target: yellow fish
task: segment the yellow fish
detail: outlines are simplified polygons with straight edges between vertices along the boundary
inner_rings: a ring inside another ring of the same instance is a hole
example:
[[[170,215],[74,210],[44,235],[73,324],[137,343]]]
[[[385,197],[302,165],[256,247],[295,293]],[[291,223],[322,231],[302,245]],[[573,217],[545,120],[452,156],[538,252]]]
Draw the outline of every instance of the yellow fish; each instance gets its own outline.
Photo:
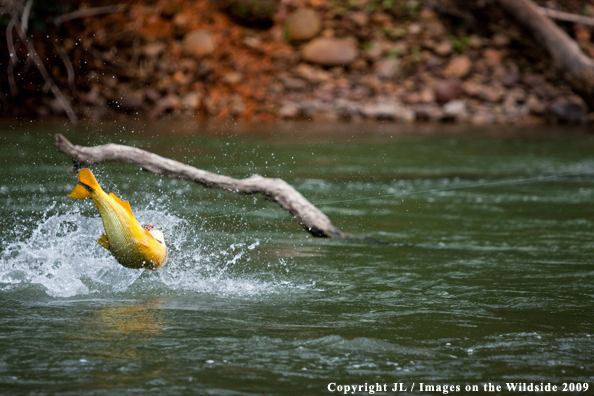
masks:
[[[89,198],[93,200],[101,215],[105,231],[97,241],[102,246],[110,251],[119,263],[126,267],[138,269],[142,268],[156,270],[165,264],[167,260],[167,248],[161,231],[152,229],[152,226],[141,226],[134,216],[128,201],[123,201],[112,193],[106,194],[100,186],[92,173],[89,169],[85,168],[79,171],[79,182],[74,189],[68,196],[75,199],[82,199]]]

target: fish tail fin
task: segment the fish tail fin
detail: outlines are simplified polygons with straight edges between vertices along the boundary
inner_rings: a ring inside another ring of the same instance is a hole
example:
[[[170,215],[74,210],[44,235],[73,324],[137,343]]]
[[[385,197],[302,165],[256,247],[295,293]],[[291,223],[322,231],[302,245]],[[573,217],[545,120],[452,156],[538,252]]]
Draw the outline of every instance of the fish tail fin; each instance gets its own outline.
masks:
[[[92,172],[87,168],[84,168],[79,171],[79,181],[83,184],[91,188],[92,189],[100,189],[100,187]]]
[[[79,171],[79,182],[73,191],[67,196],[74,199],[81,199],[90,198],[89,191],[96,190],[102,190],[98,183],[91,171],[86,168],[84,168]]]
[[[68,196],[69,198],[78,199],[83,199],[88,198],[90,197],[89,193],[82,184],[77,184],[73,190]]]

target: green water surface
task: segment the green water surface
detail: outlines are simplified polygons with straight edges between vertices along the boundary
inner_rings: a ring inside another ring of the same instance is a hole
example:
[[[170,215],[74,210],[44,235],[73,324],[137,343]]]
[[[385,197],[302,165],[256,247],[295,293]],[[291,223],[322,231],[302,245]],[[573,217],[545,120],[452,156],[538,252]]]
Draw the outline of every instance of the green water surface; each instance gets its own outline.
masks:
[[[579,393],[560,391],[594,386],[594,136],[580,130],[440,130],[430,127],[412,130],[393,124],[356,126],[299,124],[259,127],[224,125],[209,127],[188,123],[105,124],[81,126],[36,124],[0,127],[0,395],[115,395],[138,394],[175,395],[338,395],[337,386],[387,384],[387,394],[444,394],[420,389],[421,384],[461,386],[450,394],[509,394],[506,383],[558,385],[557,395]],[[258,196],[236,195],[144,172],[132,165],[113,163],[96,165],[92,169],[105,190],[129,201],[138,219],[163,229],[170,252],[169,264],[157,272],[124,269],[94,241],[103,233],[100,219],[91,202],[67,199],[77,180],[68,171],[71,162],[54,148],[53,135],[59,132],[80,145],[118,143],[136,146],[214,172],[240,178],[256,173],[286,180],[331,218],[338,228],[362,238],[351,240],[314,239],[278,206]],[[484,392],[484,385],[502,386],[501,392]],[[354,394],[371,394],[368,388]]]

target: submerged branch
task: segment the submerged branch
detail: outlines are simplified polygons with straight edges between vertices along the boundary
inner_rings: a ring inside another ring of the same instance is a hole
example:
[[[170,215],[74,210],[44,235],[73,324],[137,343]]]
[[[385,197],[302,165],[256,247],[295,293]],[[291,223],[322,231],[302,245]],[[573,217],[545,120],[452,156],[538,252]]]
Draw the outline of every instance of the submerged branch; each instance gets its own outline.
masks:
[[[56,134],[56,145],[60,151],[73,160],[75,167],[84,167],[106,161],[115,161],[129,163],[140,167],[144,170],[158,174],[180,179],[193,181],[207,188],[218,189],[243,194],[250,194],[261,193],[268,199],[276,202],[282,207],[291,213],[300,224],[310,233],[318,237],[341,238],[347,237],[331,223],[327,216],[312,204],[290,185],[281,179],[275,178],[266,178],[256,174],[244,179],[237,179],[204,171],[183,163],[163,157],[147,151],[124,145],[111,144],[89,147],[74,145],[61,134]]]

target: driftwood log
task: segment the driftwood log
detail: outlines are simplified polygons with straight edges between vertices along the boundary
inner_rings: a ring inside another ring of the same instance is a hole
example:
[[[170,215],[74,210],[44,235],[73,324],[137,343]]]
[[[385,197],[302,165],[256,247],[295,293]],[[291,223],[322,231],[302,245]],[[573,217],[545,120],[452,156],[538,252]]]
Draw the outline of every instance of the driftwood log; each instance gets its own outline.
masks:
[[[80,168],[106,161],[115,161],[129,163],[140,167],[144,170],[158,174],[180,179],[193,181],[207,188],[218,189],[243,194],[249,194],[262,193],[266,199],[276,202],[290,213],[308,232],[318,237],[343,238],[348,236],[335,227],[324,213],[319,210],[290,185],[281,179],[275,178],[266,178],[256,174],[244,179],[237,179],[205,171],[177,161],[162,157],[156,154],[130,146],[111,144],[89,147],[74,145],[61,134],[56,134],[56,147],[73,161],[75,168]]]
[[[575,41],[547,17],[542,12],[536,4],[530,0],[499,0],[500,5],[517,21],[519,25],[532,34],[536,40],[550,55],[556,68],[561,72],[572,87],[574,91],[582,97],[590,109],[594,109],[594,63],[591,58],[584,54]]]

